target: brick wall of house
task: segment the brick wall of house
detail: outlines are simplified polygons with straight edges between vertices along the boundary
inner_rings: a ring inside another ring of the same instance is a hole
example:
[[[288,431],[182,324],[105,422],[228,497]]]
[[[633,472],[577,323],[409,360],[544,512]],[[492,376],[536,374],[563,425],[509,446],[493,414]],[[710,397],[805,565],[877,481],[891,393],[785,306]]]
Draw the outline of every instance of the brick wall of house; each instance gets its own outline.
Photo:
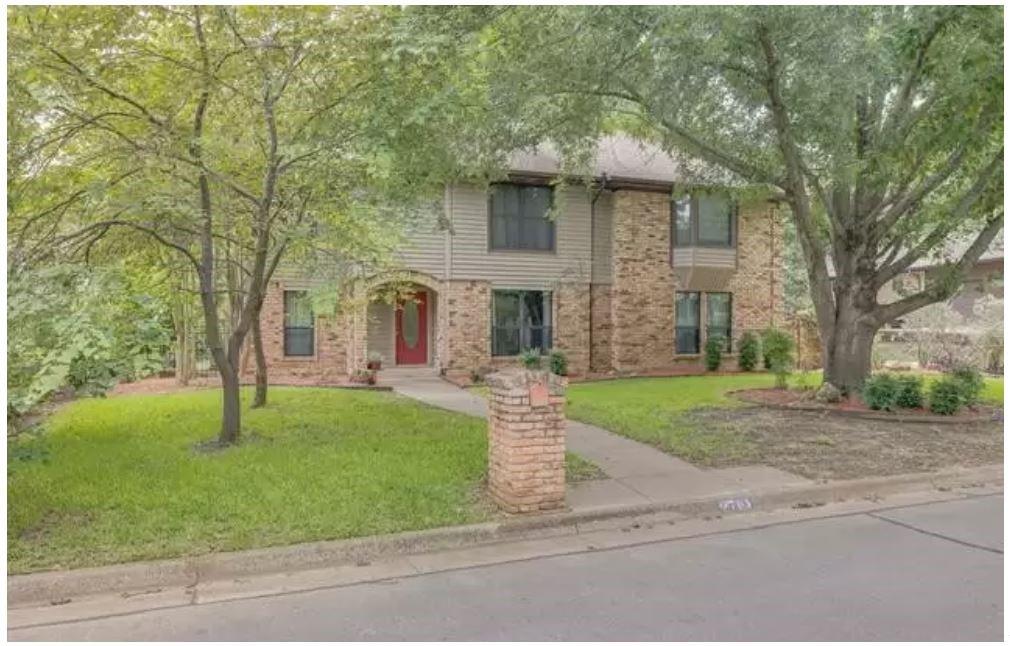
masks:
[[[674,303],[675,281],[669,260],[670,238],[670,195],[663,193],[620,190],[614,196],[612,259],[611,318],[614,333],[611,339],[612,368],[619,371],[642,371],[666,368],[672,363],[674,348]]]
[[[346,334],[344,316],[316,316],[315,323],[314,356],[305,357],[289,357],[284,354],[284,290],[300,288],[287,286],[282,282],[276,281],[269,284],[261,313],[261,328],[270,381],[274,383],[335,383],[343,381],[346,376]],[[249,335],[241,364],[243,379],[253,379],[255,372],[255,359],[252,353],[252,339]]]
[[[555,308],[553,326],[554,330],[553,347],[564,353],[567,359],[569,375],[582,375],[589,371],[590,357],[590,285],[586,283],[563,283],[554,292],[554,304]]]
[[[439,309],[439,342],[441,346],[438,352],[440,368],[447,373],[463,374],[491,364],[490,335],[491,291],[490,283],[483,281],[446,281],[444,287]]]
[[[611,286],[607,284],[593,284],[590,291],[591,301],[590,307],[591,319],[590,371],[600,373],[612,370],[612,354],[611,341],[613,332],[611,304]]]
[[[758,330],[773,326],[783,327],[787,324],[784,311],[782,229],[781,217],[773,205],[766,202],[740,206],[738,220],[737,270],[729,280],[727,291],[733,292],[733,317],[734,337],[738,338],[746,330]]]

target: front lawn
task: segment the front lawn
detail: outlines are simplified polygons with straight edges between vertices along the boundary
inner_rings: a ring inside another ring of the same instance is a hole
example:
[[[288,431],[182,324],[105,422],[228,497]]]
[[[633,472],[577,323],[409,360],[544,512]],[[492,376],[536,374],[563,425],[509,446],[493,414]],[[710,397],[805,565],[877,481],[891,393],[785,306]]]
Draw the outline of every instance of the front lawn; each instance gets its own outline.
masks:
[[[479,491],[486,464],[485,421],[436,409],[387,393],[301,388],[273,388],[268,409],[243,411],[245,440],[240,446],[217,452],[200,451],[196,445],[215,436],[220,410],[218,390],[160,395],[140,395],[76,401],[49,419],[42,433],[8,442],[8,564],[11,572],[74,567],[384,533],[480,521],[492,513]]]
[[[605,428],[699,464],[711,466],[736,464],[761,463],[761,455],[768,455],[769,451],[762,448],[775,440],[769,433],[759,441],[756,435],[746,433],[744,426],[714,423],[713,418],[686,414],[692,411],[741,408],[748,405],[729,395],[729,391],[774,386],[774,377],[766,373],[622,379],[570,384],[567,411],[570,418]],[[983,402],[1000,405],[1003,400],[1003,378],[987,378]],[[790,385],[816,387],[822,381],[818,371],[790,376]],[[936,376],[926,375],[926,384]]]

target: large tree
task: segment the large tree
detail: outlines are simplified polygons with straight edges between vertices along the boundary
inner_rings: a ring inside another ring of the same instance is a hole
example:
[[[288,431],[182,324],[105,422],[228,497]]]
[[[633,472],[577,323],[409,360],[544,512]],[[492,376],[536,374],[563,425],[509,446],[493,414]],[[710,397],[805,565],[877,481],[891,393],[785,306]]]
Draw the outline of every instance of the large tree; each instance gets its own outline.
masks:
[[[236,442],[240,434],[239,361],[249,332],[255,328],[270,277],[285,256],[310,254],[313,246],[366,261],[396,238],[407,212],[380,207],[400,197],[422,195],[426,184],[398,179],[416,167],[390,162],[401,140],[389,132],[414,108],[407,100],[390,103],[387,95],[412,81],[386,53],[395,14],[383,9],[231,7],[39,8],[11,10],[9,31],[11,75],[17,106],[7,123],[18,126],[17,173],[12,176],[9,228],[25,265],[44,264],[60,257],[88,257],[99,242],[124,242],[120,232],[132,232],[171,251],[193,273],[202,306],[204,335],[223,385],[222,445]]]
[[[621,126],[658,142],[683,159],[692,183],[725,182],[764,187],[789,207],[803,253],[824,349],[825,379],[847,390],[858,389],[869,370],[873,338],[882,325],[926,305],[948,298],[1003,227],[1003,75],[1002,8],[992,7],[539,7],[484,14],[482,23],[470,9],[458,11],[458,23],[479,23],[482,73],[532,106],[550,106],[551,119],[558,120],[559,105],[580,124],[594,123],[587,115],[601,115],[600,125],[619,114]],[[943,278],[896,302],[879,302],[881,287],[923,258],[961,240],[967,241],[944,265]]]

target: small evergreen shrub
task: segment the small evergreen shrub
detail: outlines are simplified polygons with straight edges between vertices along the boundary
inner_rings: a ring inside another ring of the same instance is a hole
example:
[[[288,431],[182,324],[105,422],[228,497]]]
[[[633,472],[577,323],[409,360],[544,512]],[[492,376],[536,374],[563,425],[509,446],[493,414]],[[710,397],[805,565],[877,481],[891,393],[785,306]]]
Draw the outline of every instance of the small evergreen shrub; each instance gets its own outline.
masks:
[[[705,348],[705,361],[706,369],[710,371],[718,370],[721,364],[723,350],[725,342],[722,336],[712,336],[706,339]]]
[[[932,383],[929,390],[929,407],[932,412],[942,415],[954,415],[961,407],[963,402],[961,385],[954,377],[946,376]]]
[[[920,408],[923,404],[922,379],[913,375],[903,375],[896,378],[897,390],[895,403],[898,407],[905,408]]]
[[[549,358],[550,368],[551,372],[557,375],[564,376],[568,374],[568,367],[566,355],[562,352],[556,350],[551,352]]]
[[[769,328],[762,334],[762,348],[766,367],[776,375],[776,388],[786,388],[786,378],[793,368],[793,358],[794,342],[792,337],[785,331],[775,328]]]
[[[959,387],[963,406],[973,406],[978,403],[979,398],[984,388],[984,378],[979,370],[971,366],[963,365],[950,372],[950,376]]]
[[[757,367],[760,353],[760,344],[757,336],[752,332],[748,331],[743,334],[740,340],[738,360],[738,365],[741,370],[746,371],[752,371]]]
[[[519,357],[520,365],[529,370],[539,370],[542,366],[542,356],[540,350],[537,348],[531,348],[520,353]]]
[[[874,410],[892,411],[896,406],[898,393],[898,383],[891,374],[883,373],[866,378],[862,391],[862,398],[868,407]]]

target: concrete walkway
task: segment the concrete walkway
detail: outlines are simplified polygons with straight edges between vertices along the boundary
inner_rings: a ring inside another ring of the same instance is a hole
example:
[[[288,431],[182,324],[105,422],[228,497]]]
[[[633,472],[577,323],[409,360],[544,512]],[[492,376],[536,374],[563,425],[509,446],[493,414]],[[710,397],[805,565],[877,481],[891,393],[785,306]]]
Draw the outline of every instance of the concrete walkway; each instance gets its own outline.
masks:
[[[674,503],[710,496],[725,495],[729,498],[743,497],[766,489],[810,485],[810,480],[769,467],[752,466],[723,469],[702,469],[652,447],[591,425],[569,420],[567,431],[567,449],[599,465],[610,478],[606,479],[571,483],[566,500],[573,509],[579,511],[637,504],[664,502]],[[395,392],[447,410],[486,418],[488,409],[486,399],[439,378],[430,368],[392,368],[379,372],[379,383],[393,388]]]

